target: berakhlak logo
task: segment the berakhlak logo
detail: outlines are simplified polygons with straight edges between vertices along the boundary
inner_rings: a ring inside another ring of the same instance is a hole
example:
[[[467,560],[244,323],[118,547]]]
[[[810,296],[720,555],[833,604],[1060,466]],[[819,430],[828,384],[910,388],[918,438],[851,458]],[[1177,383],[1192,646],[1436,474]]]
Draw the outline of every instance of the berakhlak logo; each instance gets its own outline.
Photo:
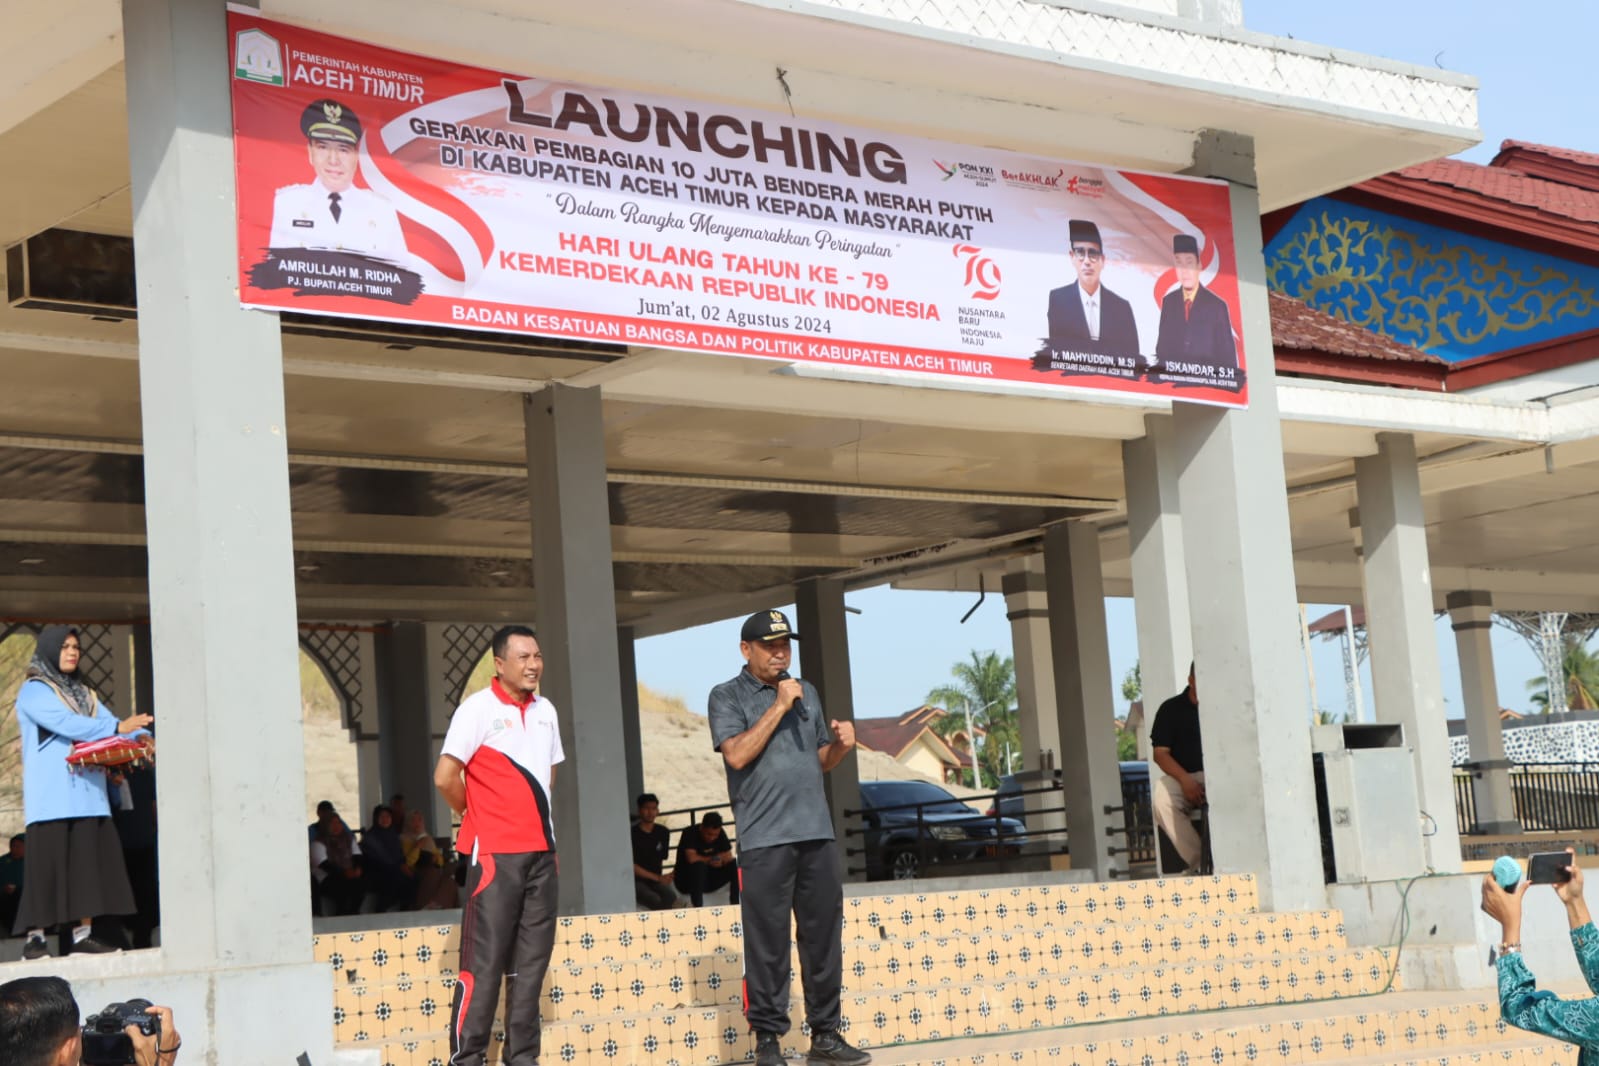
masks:
[[[959,167],[959,163],[953,163],[947,164],[941,161],[934,159],[935,166],[944,174],[943,180],[947,181],[954,177],[958,171]]]
[[[965,244],[953,245],[953,253],[956,257],[965,259],[965,273],[964,284],[970,288],[969,298],[983,300],[994,300],[1000,295],[1001,272],[997,262],[985,254],[981,247]]]
[[[285,84],[284,65],[281,46],[275,38],[257,27],[239,31],[236,35],[235,54],[235,78],[280,87]]]

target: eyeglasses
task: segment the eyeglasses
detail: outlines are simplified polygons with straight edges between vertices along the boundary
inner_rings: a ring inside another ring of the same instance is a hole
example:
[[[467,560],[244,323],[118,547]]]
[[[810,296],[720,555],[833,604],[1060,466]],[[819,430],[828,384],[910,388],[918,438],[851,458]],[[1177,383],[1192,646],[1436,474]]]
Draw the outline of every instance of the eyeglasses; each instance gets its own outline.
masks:
[[[1099,249],[1075,247],[1071,249],[1071,254],[1074,258],[1092,261],[1098,261],[1103,260],[1104,256],[1103,252]]]

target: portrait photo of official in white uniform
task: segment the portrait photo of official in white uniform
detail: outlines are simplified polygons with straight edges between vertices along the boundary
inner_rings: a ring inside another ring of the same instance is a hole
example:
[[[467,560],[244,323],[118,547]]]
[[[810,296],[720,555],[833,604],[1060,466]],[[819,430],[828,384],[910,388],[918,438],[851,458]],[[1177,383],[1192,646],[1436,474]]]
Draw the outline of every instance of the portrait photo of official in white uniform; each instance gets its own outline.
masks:
[[[316,179],[309,183],[282,186],[275,194],[269,244],[273,249],[292,248],[339,251],[372,257],[403,266],[411,264],[395,209],[378,193],[354,185],[362,127],[355,113],[334,99],[320,99],[309,105],[302,113],[300,127],[308,141],[308,158]]]

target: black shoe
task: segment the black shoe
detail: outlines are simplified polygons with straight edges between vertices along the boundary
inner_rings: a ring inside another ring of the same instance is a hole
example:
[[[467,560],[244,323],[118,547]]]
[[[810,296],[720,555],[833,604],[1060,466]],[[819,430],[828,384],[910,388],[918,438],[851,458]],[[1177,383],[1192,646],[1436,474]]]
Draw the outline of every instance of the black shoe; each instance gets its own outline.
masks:
[[[757,1032],[756,1046],[754,1062],[756,1066],[785,1066],[785,1059],[782,1053],[779,1034],[767,1032]]]
[[[41,937],[29,937],[23,950],[22,956],[23,960],[35,960],[48,957],[49,953],[46,941]]]
[[[71,950],[72,954],[113,954],[122,952],[123,948],[106,942],[91,935],[74,943]]]
[[[819,1032],[814,1034],[807,1058],[809,1063],[848,1064],[852,1066],[862,1066],[872,1060],[870,1054],[851,1046],[836,1032]]]

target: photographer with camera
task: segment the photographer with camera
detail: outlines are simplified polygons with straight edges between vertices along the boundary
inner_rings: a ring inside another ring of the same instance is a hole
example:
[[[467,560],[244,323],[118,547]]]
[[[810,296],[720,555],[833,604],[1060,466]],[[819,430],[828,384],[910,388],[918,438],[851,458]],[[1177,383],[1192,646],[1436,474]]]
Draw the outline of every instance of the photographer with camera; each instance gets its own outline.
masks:
[[[0,1062],[10,1066],[93,1066],[132,1064],[136,1066],[173,1066],[182,1040],[175,1028],[171,1009],[140,1000],[111,1004],[79,1025],[79,1008],[68,983],[59,977],[25,977],[0,985]]]

